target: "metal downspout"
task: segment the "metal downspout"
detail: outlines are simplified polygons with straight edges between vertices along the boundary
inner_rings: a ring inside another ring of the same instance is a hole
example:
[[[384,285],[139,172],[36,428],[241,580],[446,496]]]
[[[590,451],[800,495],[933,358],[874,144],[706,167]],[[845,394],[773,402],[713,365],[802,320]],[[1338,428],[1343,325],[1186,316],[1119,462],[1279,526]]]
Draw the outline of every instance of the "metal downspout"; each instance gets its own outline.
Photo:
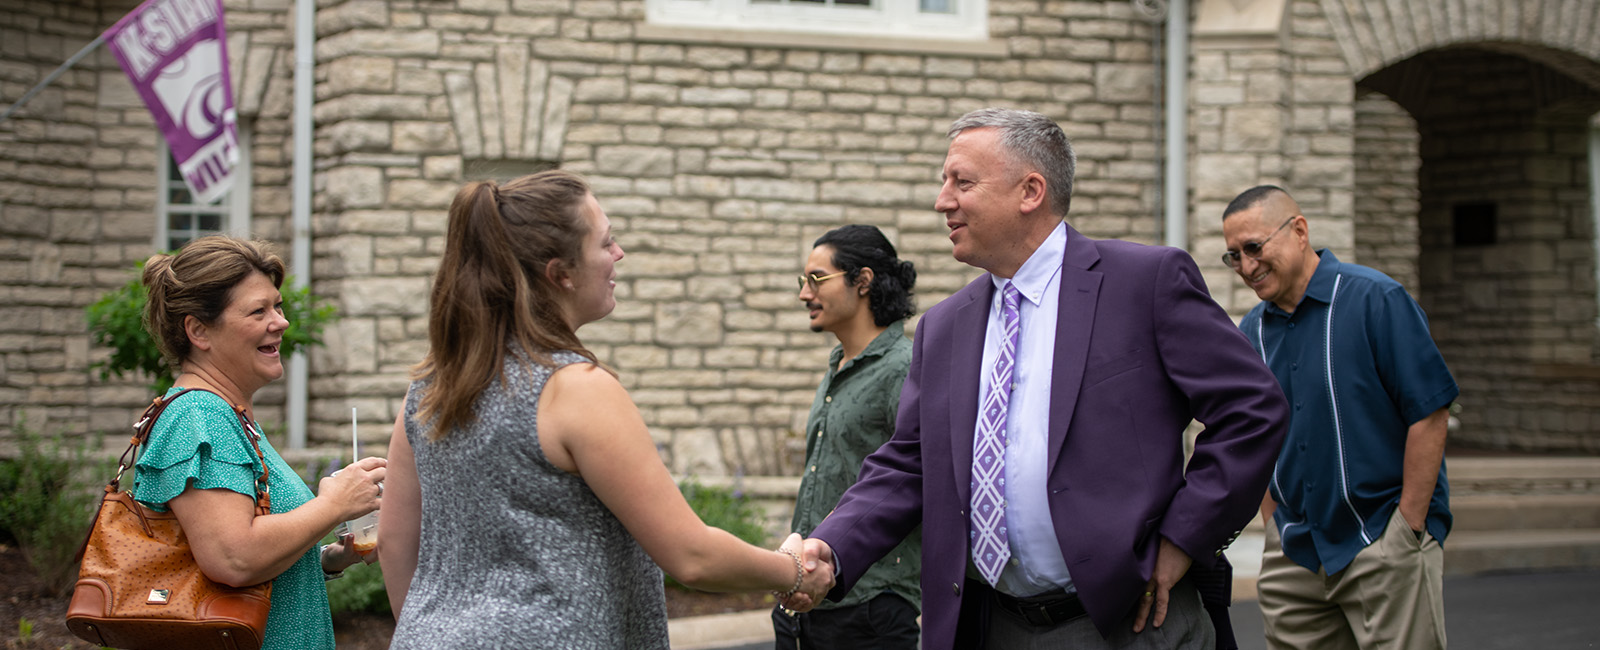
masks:
[[[293,237],[291,258],[292,262],[293,288],[309,287],[311,276],[312,143],[313,137],[312,109],[313,103],[315,28],[315,0],[295,0],[295,67],[293,83],[292,219]],[[307,441],[308,388],[308,350],[301,349],[290,358],[286,413],[289,449],[303,449]]]
[[[1166,66],[1166,126],[1165,187],[1164,192],[1165,212],[1164,245],[1189,250],[1188,223],[1187,135],[1187,97],[1189,4],[1188,0],[1170,0],[1167,11]]]

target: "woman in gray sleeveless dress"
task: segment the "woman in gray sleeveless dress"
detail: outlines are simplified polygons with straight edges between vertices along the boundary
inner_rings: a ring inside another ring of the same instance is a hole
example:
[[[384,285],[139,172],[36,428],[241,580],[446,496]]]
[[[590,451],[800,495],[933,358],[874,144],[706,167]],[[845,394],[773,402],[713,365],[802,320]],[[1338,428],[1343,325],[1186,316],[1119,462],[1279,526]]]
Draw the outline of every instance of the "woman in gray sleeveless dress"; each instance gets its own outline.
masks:
[[[778,591],[795,606],[810,603],[831,587],[833,570],[825,564],[802,568],[795,535],[777,552],[758,549],[700,521],[681,496],[660,458],[639,412],[615,376],[583,346],[575,331],[614,309],[615,263],[624,257],[605,214],[580,177],[549,170],[505,183],[475,182],[460,190],[450,209],[445,250],[430,296],[429,354],[417,368],[391,443],[379,549],[397,625],[391,648],[668,649],[661,566],[683,583],[710,591]]]

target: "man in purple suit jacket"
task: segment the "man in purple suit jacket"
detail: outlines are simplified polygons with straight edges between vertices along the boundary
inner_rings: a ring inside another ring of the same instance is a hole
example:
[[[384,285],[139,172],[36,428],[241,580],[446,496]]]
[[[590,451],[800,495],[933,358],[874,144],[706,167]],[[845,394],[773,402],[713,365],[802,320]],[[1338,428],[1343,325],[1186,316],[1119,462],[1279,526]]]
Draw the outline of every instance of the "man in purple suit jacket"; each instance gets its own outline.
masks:
[[[1191,257],[1182,250],[1085,237],[1065,224],[1075,166],[1071,146],[1057,124],[1034,112],[983,108],[955,121],[936,209],[945,215],[956,259],[989,272],[931,310],[920,320],[893,439],[865,461],[859,480],[807,542],[807,558],[836,562],[839,583],[829,597],[843,596],[868,567],[920,523],[923,527],[923,648],[1106,647],[1199,648],[1232,641],[1226,620],[1227,566],[1220,554],[1255,513],[1285,433],[1289,411],[1276,380],[1208,292]],[[976,524],[974,494],[998,488],[1003,522]],[[1185,466],[1184,431],[1193,419],[1205,425]],[[1210,585],[1221,602],[1208,619],[1199,593]],[[1000,553],[972,553],[979,536],[999,540]],[[1002,453],[973,454],[985,440],[998,440]],[[979,400],[991,405],[999,391],[1008,394],[980,420]]]

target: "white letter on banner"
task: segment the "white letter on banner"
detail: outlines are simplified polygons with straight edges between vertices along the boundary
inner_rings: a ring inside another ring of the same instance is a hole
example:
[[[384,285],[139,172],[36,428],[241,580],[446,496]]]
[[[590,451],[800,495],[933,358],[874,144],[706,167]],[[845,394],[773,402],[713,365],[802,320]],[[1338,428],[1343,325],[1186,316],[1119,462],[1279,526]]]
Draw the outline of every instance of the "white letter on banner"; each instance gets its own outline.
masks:
[[[137,80],[143,80],[148,74],[151,68],[158,60],[158,56],[145,47],[140,27],[137,23],[130,23],[125,29],[117,33],[113,39],[114,46],[121,52],[128,67],[128,73]]]

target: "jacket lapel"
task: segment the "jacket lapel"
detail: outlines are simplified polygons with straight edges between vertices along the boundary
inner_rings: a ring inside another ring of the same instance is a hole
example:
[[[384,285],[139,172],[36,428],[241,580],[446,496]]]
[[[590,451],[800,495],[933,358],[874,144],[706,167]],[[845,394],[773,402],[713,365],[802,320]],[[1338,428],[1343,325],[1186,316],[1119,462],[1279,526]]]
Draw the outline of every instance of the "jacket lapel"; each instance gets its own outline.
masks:
[[[983,274],[954,298],[966,300],[954,308],[950,333],[956,340],[945,341],[949,364],[949,423],[955,484],[960,503],[965,507],[971,500],[971,469],[982,361],[989,307],[994,291],[990,274]]]
[[[1068,225],[1068,240],[1062,265],[1053,367],[1049,430],[1050,472],[1056,467],[1073,417],[1087,362],[1087,358],[1103,273],[1091,270],[1101,259],[1094,242],[1079,233]]]

